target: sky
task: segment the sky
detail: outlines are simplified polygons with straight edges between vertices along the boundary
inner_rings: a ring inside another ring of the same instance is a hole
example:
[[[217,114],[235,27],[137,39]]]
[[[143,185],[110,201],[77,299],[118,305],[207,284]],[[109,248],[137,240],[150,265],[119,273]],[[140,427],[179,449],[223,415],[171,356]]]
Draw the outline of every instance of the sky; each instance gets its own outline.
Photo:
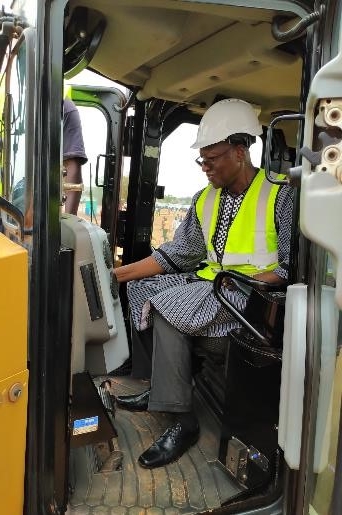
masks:
[[[120,85],[115,83],[114,82],[88,70],[84,70],[71,79],[66,81],[67,84],[91,85],[96,86],[106,86],[113,87],[114,83],[117,88],[123,90],[121,91],[126,91],[126,89]]]

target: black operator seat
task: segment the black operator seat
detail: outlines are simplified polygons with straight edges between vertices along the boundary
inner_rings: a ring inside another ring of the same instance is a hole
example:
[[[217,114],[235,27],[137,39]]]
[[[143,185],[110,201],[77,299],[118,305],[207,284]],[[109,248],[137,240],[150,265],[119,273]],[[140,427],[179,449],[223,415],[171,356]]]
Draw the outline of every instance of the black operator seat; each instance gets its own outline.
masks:
[[[277,129],[273,128],[272,133],[272,146],[270,154],[270,170],[276,174],[286,174],[290,167],[294,166],[296,153],[296,149],[288,146],[286,142],[284,133],[281,129]]]
[[[224,271],[217,275],[214,282],[214,292],[221,303],[239,323],[239,327],[230,332],[225,366],[226,370],[225,400],[223,410],[219,458],[239,483],[250,489],[266,486],[275,489],[277,484],[277,477],[282,455],[278,446],[278,430],[282,351],[286,293],[287,284],[269,284],[232,271]],[[242,313],[225,297],[228,283],[249,294],[246,307]]]
[[[218,298],[229,312],[231,307],[225,301],[224,295],[220,293],[220,282],[226,280],[238,280],[238,284],[251,291],[251,298],[244,313],[235,313],[243,327],[230,333],[225,337],[216,338],[202,337],[197,337],[193,355],[195,380],[199,391],[206,399],[213,410],[218,419],[222,419],[224,408],[228,358],[230,343],[232,339],[239,341],[237,348],[241,354],[245,353],[245,359],[253,361],[256,366],[258,361],[261,367],[263,364],[276,362],[281,363],[281,352],[285,296],[283,286],[274,290],[268,288],[268,284],[263,285],[255,280],[254,286],[246,282],[246,277],[240,274],[228,277],[223,271],[216,279],[215,286]],[[270,168],[274,174],[286,174],[289,168],[295,164],[296,149],[287,145],[283,129],[273,129],[270,153]],[[296,248],[291,248],[292,255],[290,262],[294,264],[293,256]],[[266,127],[262,139],[266,139]],[[291,246],[295,238],[293,234]]]

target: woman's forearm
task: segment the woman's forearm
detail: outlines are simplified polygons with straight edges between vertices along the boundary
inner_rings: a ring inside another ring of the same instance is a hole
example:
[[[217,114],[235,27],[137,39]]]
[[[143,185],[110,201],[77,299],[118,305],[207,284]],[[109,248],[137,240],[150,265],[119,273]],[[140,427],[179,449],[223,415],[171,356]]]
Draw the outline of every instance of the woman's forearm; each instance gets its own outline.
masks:
[[[286,280],[281,278],[281,277],[274,272],[272,271],[265,271],[267,272],[263,272],[253,275],[254,279],[255,279],[271,283],[277,283],[281,284],[282,283],[286,283]]]
[[[151,255],[149,257],[133,263],[115,268],[114,271],[115,274],[119,283],[123,282],[127,282],[133,280],[141,279],[146,277],[150,277],[159,274],[164,274],[165,270],[159,264]]]

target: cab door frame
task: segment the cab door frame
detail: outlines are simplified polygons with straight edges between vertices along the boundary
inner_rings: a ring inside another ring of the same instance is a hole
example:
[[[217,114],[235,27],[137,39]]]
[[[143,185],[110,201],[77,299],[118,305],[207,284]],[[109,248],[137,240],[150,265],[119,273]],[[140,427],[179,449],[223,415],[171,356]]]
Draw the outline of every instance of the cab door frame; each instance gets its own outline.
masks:
[[[84,85],[70,85],[69,95],[76,105],[87,107],[97,107],[103,114],[107,122],[107,130],[106,149],[105,153],[97,156],[97,164],[104,159],[104,173],[103,184],[99,185],[103,190],[101,217],[101,226],[108,234],[111,245],[115,246],[118,215],[118,209],[121,177],[122,157],[122,150],[125,124],[126,114],[125,106],[127,102],[126,97],[122,91],[116,88],[104,87],[97,87]]]
[[[320,131],[315,127],[319,97],[332,99],[337,96],[342,97],[342,87],[339,94],[333,84],[335,78],[331,65],[338,51],[338,42],[342,38],[341,25],[332,20],[341,20],[341,7],[336,0],[329,2],[316,2],[324,5],[322,22],[313,34],[313,49],[310,69],[311,81],[306,108],[303,148],[305,148],[302,169],[300,208],[301,208],[300,226],[303,233],[308,240],[305,251],[301,257],[307,264],[305,281],[307,285],[305,332],[306,336],[305,360],[303,372],[305,376],[303,380],[304,394],[302,404],[302,413],[300,425],[293,425],[292,432],[299,432],[300,443],[297,457],[299,466],[287,471],[287,487],[285,491],[284,514],[300,515],[309,513],[314,477],[318,411],[322,365],[322,289],[325,263],[325,254],[320,239],[317,235],[317,218],[308,215],[310,206],[310,182],[318,178],[314,163],[308,160],[311,150],[321,149],[322,145],[317,136]],[[323,204],[321,200],[315,207],[316,216],[322,217]],[[329,221],[325,220],[324,224],[327,234]],[[322,125],[321,132],[325,131]]]
[[[33,231],[29,289],[30,306],[29,321],[29,368],[30,372],[27,444],[25,471],[25,497],[23,514],[28,515],[44,515],[53,511],[66,509],[63,497],[65,484],[58,485],[56,479],[56,469],[58,458],[55,446],[60,409],[68,409],[63,400],[62,408],[58,403],[56,391],[57,384],[66,385],[64,395],[68,395],[69,372],[65,361],[61,362],[60,352],[62,316],[61,309],[63,294],[60,283],[62,269],[60,255],[60,224],[59,220],[60,198],[60,131],[62,116],[62,83],[63,41],[60,35],[62,31],[64,19],[64,2],[43,1],[30,6],[30,13],[36,11],[36,18],[33,22],[36,29],[35,68],[36,84],[31,96],[28,100],[35,109],[34,124],[28,136],[27,147],[27,157],[34,162]],[[62,489],[62,498],[58,498],[56,492]],[[65,426],[63,438],[67,430]]]

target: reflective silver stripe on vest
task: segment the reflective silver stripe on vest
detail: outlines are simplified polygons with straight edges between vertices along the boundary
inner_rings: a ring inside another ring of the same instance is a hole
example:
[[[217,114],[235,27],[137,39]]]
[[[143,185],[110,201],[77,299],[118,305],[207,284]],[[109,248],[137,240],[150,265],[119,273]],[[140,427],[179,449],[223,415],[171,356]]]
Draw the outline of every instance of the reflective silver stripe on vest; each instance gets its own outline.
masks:
[[[218,258],[216,253],[215,250],[208,250],[207,253],[207,260],[213,262],[217,263],[218,262]]]
[[[205,242],[208,249],[209,233],[212,219],[213,209],[214,204],[217,191],[212,186],[208,193],[204,202],[202,218],[201,224]],[[215,252],[215,257],[214,262],[217,258]]]

